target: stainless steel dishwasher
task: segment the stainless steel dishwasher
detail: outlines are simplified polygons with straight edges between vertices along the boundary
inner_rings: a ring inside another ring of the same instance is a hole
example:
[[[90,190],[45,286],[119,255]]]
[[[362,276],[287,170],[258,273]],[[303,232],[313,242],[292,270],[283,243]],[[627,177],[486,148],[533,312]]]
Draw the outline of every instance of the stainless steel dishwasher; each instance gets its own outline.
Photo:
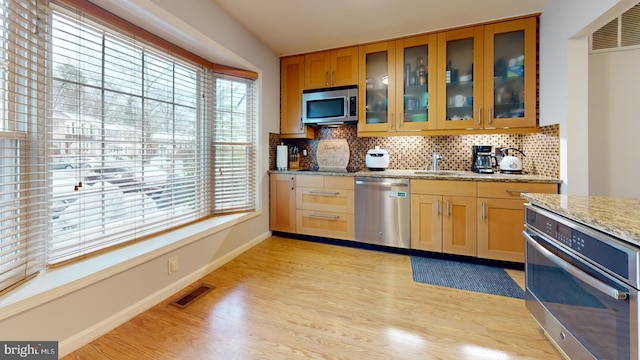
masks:
[[[355,177],[355,240],[359,242],[402,248],[410,248],[410,181],[406,179],[367,177]]]

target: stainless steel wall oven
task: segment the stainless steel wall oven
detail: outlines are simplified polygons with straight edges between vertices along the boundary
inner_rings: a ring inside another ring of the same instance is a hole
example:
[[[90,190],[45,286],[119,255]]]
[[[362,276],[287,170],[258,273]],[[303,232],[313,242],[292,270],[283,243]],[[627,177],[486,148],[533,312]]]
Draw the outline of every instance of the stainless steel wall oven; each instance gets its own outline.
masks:
[[[549,337],[566,356],[572,359],[638,359],[638,325],[639,315],[638,296],[639,248],[631,244],[549,211],[527,204],[525,213],[526,267],[526,285],[525,300],[527,308]]]

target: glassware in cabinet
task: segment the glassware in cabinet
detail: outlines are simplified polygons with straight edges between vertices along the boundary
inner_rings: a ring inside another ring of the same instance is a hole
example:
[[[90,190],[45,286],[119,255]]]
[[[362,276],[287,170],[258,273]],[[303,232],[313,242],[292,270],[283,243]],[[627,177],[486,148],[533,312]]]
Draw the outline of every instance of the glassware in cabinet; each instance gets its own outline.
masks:
[[[395,42],[387,42],[360,46],[360,63],[365,65],[360,67],[359,84],[359,114],[358,132],[390,131],[395,129],[395,93],[392,89],[395,89]]]
[[[482,106],[483,87],[482,68],[483,60],[482,56],[483,36],[482,27],[470,28],[450,31],[438,34],[438,87],[437,92],[439,96],[437,121],[439,129],[477,129],[482,128],[482,116],[481,112]]]
[[[397,131],[415,131],[432,129],[436,128],[434,106],[429,105],[435,103],[436,86],[435,77],[437,59],[435,55],[437,35],[433,34],[423,36],[413,37],[396,41],[396,73],[399,74],[398,79],[403,79],[403,84],[398,83],[396,89],[396,104],[398,124]]]
[[[485,26],[486,69],[487,85],[485,92],[486,123],[484,127],[491,128],[522,127],[534,127],[536,123],[536,77],[537,73],[536,58],[536,36],[537,18],[527,18],[502,23],[498,23]]]

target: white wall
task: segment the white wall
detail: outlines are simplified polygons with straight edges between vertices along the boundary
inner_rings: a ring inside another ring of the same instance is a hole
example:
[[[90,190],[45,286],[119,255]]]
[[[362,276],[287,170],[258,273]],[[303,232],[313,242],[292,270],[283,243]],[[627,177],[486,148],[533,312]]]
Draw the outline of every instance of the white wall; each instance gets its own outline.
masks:
[[[588,141],[588,92],[589,82],[588,59],[588,34],[605,24],[622,12],[636,4],[638,0],[552,0],[542,12],[540,27],[540,125],[560,124],[560,176],[563,181],[562,193],[586,195],[589,191],[589,166],[588,155],[590,147]]]
[[[175,1],[171,0],[95,0],[93,2],[148,30],[161,29],[168,39],[215,62],[259,72],[258,84],[260,129],[258,153],[260,157],[259,180],[261,215],[237,225],[230,229],[207,237],[143,264],[31,309],[0,321],[0,340],[59,340],[62,355],[114,326],[114,321],[122,321],[165,297],[194,280],[190,277],[228,260],[231,256],[269,236],[268,206],[268,133],[279,131],[279,57],[233,20],[210,0]],[[181,258],[180,271],[168,277],[166,270],[167,258],[177,255]]]
[[[640,81],[640,49],[612,51],[589,55],[589,144],[590,148],[589,159],[589,191],[591,195],[629,197],[640,198],[640,159],[640,142],[638,138],[640,131],[640,111],[637,106],[640,99],[638,88]]]

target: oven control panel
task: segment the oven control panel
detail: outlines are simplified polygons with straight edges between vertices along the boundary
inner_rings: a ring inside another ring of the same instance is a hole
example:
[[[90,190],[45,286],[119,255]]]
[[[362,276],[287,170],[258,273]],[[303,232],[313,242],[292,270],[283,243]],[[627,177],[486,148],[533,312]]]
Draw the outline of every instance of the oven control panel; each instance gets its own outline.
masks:
[[[638,249],[603,233],[574,221],[546,211],[527,205],[525,215],[526,224],[538,232],[544,234],[547,241],[554,245],[567,249],[601,268],[607,269],[612,273],[625,280],[630,280],[630,269],[638,260]]]

